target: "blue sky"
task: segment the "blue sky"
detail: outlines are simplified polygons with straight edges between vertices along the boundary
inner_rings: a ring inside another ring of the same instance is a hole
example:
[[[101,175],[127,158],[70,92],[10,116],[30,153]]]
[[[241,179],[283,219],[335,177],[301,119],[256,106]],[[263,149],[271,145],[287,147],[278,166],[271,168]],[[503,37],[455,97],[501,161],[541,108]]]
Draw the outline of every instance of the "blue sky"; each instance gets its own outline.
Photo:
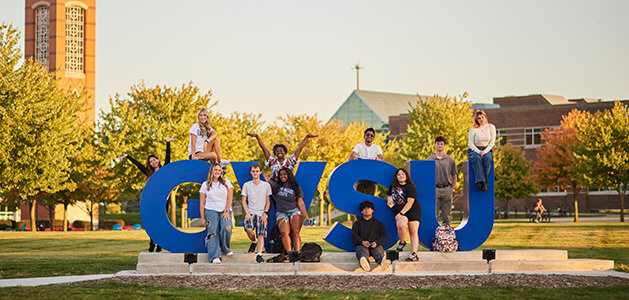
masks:
[[[457,95],[467,91],[474,102],[491,102],[493,97],[544,93],[576,98],[629,99],[629,9],[629,1],[329,1],[140,1],[100,0],[97,4],[96,69],[96,109],[107,109],[109,96],[127,93],[131,85],[144,80],[149,87],[158,84],[178,86],[191,81],[205,91],[212,90],[222,113],[237,111],[263,114],[263,119],[269,121],[288,113],[317,113],[326,121],[356,86],[353,65],[359,63],[365,67],[361,74],[361,89],[390,92]],[[24,31],[24,0],[1,0],[0,5],[0,22],[12,23]]]

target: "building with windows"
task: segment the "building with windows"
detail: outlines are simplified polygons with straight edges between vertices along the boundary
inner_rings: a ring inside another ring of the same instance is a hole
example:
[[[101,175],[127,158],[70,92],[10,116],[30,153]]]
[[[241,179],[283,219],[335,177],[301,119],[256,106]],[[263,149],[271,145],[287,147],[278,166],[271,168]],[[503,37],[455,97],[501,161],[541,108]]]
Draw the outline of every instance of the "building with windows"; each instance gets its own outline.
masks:
[[[25,58],[33,58],[53,72],[59,80],[59,86],[69,90],[76,94],[87,93],[87,109],[83,117],[88,124],[93,124],[95,120],[95,0],[25,0]]]
[[[527,159],[532,163],[536,161],[536,149],[545,143],[542,134],[545,130],[558,127],[564,115],[575,109],[592,113],[599,111],[611,109],[614,105],[614,101],[604,101],[600,99],[589,99],[585,98],[573,99],[568,99],[564,97],[544,94],[536,94],[524,96],[510,96],[494,98],[493,104],[474,104],[471,108],[484,110],[488,116],[488,120],[496,126],[497,134],[501,144],[509,143],[522,149]],[[510,208],[522,211],[532,207],[537,198],[543,198],[546,209],[555,209],[559,207],[570,210],[573,206],[571,194],[556,187],[542,191],[536,195],[527,199],[515,199],[510,202]],[[617,193],[614,191],[591,189],[579,195],[579,210],[583,211],[618,208],[619,206]],[[405,134],[409,116],[408,114],[389,117],[391,136],[400,136]],[[496,205],[500,207],[505,204],[497,200]],[[621,100],[625,105],[629,105],[629,100]]]
[[[403,114],[408,112],[410,107],[408,103],[414,103],[421,97],[427,97],[417,95],[358,90],[354,90],[333,115],[330,120],[335,119],[342,121],[346,125],[355,121],[364,121],[368,127],[372,127],[378,131],[386,133],[389,129],[389,117]]]
[[[94,124],[95,120],[95,0],[25,0],[25,59],[34,59],[44,66],[59,79],[59,87],[70,91],[78,96],[86,93],[87,106],[81,119],[88,125]],[[28,205],[23,204],[18,211],[10,211],[5,207],[0,207],[0,219],[26,220],[30,217]],[[85,203],[81,202],[68,207],[68,219],[70,223],[75,220],[89,221],[90,217],[86,212]],[[35,212],[37,220],[49,220],[49,212],[47,208],[37,205]],[[57,205],[54,212],[55,219],[62,219],[63,213],[63,205]],[[94,224],[98,226],[98,213],[96,208]]]

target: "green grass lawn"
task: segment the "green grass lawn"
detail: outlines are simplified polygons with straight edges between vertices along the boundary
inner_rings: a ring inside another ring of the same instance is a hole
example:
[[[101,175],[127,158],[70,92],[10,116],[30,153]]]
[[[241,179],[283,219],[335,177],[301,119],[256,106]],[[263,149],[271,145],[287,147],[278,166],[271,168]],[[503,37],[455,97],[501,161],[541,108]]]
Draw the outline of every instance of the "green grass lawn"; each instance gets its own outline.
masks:
[[[0,232],[0,278],[9,278],[90,274],[113,273],[122,270],[131,270],[136,268],[138,253],[147,249],[149,239],[144,231],[96,231],[87,232]],[[570,258],[590,258],[611,259],[615,261],[615,269],[629,272],[629,225],[617,223],[586,223],[538,224],[496,223],[490,237],[481,248],[510,249],[568,249]],[[322,246],[325,251],[339,251],[322,239],[330,227],[305,227],[302,232],[303,242],[316,242]],[[241,227],[236,227],[232,239],[232,248],[236,251],[246,251],[250,243]]]
[[[366,291],[346,290],[340,291],[300,290],[269,290],[257,289],[253,290],[225,291],[206,290],[198,288],[152,286],[109,282],[97,284],[85,284],[73,286],[52,286],[0,288],[0,298],[17,298],[58,299],[62,294],[64,299],[89,299],[93,298],[106,299],[170,298],[185,299],[333,299],[416,299],[420,298],[441,299],[511,299],[518,298],[541,299],[629,299],[629,291],[626,286],[563,288],[550,289],[546,288],[514,287],[476,287],[454,288],[414,289],[386,290],[382,291]]]

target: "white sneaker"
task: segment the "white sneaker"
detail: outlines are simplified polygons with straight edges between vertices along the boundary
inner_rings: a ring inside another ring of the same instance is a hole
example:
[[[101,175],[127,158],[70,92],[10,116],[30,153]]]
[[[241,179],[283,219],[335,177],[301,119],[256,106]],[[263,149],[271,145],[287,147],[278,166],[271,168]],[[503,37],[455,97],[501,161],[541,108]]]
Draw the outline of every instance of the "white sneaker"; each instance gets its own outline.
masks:
[[[361,257],[359,262],[362,269],[366,272],[370,271],[370,267],[368,259],[365,257]]]
[[[231,160],[229,159],[221,159],[220,163],[219,163],[222,168],[224,169],[230,164]]]
[[[221,262],[221,258],[217,258],[219,257],[215,258],[212,260],[212,264],[221,264],[222,260]]]
[[[224,255],[231,256],[235,253],[232,251],[229,252]]]

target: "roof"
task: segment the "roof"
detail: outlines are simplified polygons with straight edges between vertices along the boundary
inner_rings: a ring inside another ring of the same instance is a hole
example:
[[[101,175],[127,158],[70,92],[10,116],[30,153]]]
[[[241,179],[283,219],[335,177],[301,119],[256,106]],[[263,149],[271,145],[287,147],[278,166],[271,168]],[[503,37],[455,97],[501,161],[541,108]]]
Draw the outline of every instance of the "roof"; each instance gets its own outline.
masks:
[[[413,103],[418,101],[418,94],[403,94],[371,91],[359,90],[353,90],[363,101],[369,105],[374,112],[386,123],[388,123],[388,117],[408,113],[409,109],[410,109],[409,102]],[[426,96],[419,96],[423,98],[429,98]]]

